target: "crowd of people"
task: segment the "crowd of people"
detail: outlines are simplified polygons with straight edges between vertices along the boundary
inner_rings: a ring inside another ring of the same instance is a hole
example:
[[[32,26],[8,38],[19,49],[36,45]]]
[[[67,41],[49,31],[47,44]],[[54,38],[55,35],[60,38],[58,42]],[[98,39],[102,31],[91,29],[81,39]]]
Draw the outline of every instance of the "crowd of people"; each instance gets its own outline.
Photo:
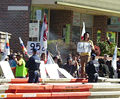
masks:
[[[114,73],[115,71],[113,67],[112,66],[112,61],[107,59],[109,57],[106,53],[103,58],[96,59],[96,55],[95,53],[85,52],[87,53],[83,53],[69,54],[67,58],[66,57],[66,61],[64,64],[60,55],[60,54],[53,57],[54,62],[57,64],[58,64],[59,67],[64,69],[74,77],[77,78],[88,78],[88,81],[91,82],[97,82],[98,78],[98,76],[103,77],[112,78],[114,77]],[[11,53],[7,59],[6,60],[7,62],[8,60],[11,67],[12,68],[17,68],[12,70],[16,78],[24,78],[28,76],[29,76],[29,78],[28,82],[31,83],[35,83],[39,82],[40,72],[39,68],[40,64],[40,60],[45,62],[43,63],[47,64],[45,63],[47,62],[45,58],[46,58],[45,53],[42,53],[40,58],[37,54],[37,49],[33,49],[33,55],[31,57],[27,57],[19,53]],[[84,40],[83,38],[82,42],[86,42],[90,43],[92,51],[93,49],[94,51],[94,46],[92,41],[89,38],[89,34],[87,31],[84,35]],[[120,78],[120,55],[117,62],[117,68],[118,78]]]

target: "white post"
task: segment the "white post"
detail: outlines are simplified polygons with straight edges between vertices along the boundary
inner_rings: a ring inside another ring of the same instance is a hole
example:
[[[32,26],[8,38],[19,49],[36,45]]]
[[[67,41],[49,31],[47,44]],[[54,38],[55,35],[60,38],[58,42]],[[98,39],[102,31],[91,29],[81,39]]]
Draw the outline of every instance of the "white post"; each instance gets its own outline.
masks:
[[[39,29],[40,31],[39,26],[40,20],[38,20],[38,35],[37,39],[38,43],[40,40],[39,41],[40,37],[40,34]]]

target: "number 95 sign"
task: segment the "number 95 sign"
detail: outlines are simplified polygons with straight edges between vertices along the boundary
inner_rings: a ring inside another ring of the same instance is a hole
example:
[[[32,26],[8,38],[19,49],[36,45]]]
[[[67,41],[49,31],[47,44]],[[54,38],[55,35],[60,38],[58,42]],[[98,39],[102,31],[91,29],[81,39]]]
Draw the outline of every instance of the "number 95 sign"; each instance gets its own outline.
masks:
[[[41,50],[40,43],[41,42],[29,41],[27,43],[27,48],[28,54],[32,55],[32,51],[34,48],[37,49],[37,53],[40,54],[40,48]]]

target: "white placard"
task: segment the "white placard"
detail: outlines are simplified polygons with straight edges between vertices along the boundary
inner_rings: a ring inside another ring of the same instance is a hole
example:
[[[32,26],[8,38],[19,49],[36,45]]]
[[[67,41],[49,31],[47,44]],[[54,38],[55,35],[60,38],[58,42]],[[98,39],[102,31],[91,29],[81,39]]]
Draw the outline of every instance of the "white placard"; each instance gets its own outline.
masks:
[[[86,53],[89,52],[87,53],[91,52],[91,47],[90,43],[86,42],[78,42],[77,47],[77,52],[81,53],[84,52],[82,53]]]
[[[37,50],[37,54],[39,55],[40,54],[40,50],[41,46],[40,48],[40,42],[30,41],[28,41],[27,44],[27,50],[29,55],[32,55],[32,51],[35,47]]]
[[[38,23],[29,23],[29,37],[38,37],[39,35]]]
[[[50,76],[51,79],[59,79],[59,77],[60,79],[59,74],[57,69],[59,68],[57,64],[45,64],[45,67],[47,71],[49,76]]]
[[[41,14],[42,14],[41,10],[36,10],[36,18],[37,20],[41,20]]]
[[[41,65],[40,63],[40,74],[42,79],[43,79],[47,78],[47,74],[46,73],[44,61],[40,61]]]
[[[1,73],[0,74],[4,74],[2,75],[7,79],[13,79],[14,77],[13,73],[8,62],[6,61],[0,61],[0,72],[3,72]]]

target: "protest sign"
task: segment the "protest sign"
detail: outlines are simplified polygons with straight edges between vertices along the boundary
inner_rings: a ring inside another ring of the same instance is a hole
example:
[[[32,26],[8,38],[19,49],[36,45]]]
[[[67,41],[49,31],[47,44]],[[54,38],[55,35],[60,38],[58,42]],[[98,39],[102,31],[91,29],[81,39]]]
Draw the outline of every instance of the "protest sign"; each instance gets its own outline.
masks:
[[[87,53],[91,52],[91,47],[90,43],[86,42],[78,42],[77,47],[77,52],[82,53]]]
[[[13,73],[8,62],[6,61],[1,61],[0,64],[0,75],[4,76],[6,79],[13,79],[14,77]]]
[[[29,55],[32,55],[32,51],[34,48],[37,49],[37,54],[40,54],[40,48],[41,50],[40,42],[30,41],[28,41],[27,44],[27,50]]]

